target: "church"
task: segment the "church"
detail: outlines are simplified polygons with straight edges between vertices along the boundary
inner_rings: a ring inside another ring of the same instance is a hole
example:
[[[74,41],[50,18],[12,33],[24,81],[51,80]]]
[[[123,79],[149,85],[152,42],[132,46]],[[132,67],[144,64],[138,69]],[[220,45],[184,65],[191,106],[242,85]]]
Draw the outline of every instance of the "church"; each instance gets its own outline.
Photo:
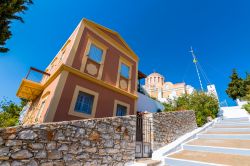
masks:
[[[179,83],[165,82],[165,78],[161,74],[154,72],[147,76],[146,80],[145,78],[145,83],[144,88],[150,97],[154,98],[162,102],[167,102],[168,100],[172,100],[181,96],[185,94],[189,94],[193,93],[194,89],[191,85],[186,85],[186,83],[184,82]]]

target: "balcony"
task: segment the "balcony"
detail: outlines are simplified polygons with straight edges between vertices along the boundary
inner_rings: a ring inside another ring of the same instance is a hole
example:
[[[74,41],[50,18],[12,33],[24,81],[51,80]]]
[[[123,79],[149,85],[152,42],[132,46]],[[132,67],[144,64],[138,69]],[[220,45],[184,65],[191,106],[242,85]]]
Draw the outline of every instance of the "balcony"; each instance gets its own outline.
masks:
[[[32,67],[30,67],[30,68],[25,78],[26,79],[23,79],[19,88],[17,92],[17,97],[29,100],[31,101],[36,99],[42,92],[44,89],[42,82],[50,76],[50,74]]]
[[[140,71],[138,71],[138,83],[137,92],[139,92],[143,94],[145,94],[145,93],[141,84],[141,80],[146,78],[148,76],[146,75]]]

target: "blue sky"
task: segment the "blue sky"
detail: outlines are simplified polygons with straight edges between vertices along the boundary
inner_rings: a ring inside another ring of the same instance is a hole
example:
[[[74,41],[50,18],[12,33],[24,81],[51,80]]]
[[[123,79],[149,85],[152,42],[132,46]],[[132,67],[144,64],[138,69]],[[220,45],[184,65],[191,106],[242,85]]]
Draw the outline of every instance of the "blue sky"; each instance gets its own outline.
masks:
[[[149,74],[154,71],[158,72],[165,76],[166,80],[174,82],[185,82],[199,89],[199,84],[192,61],[191,55],[189,50],[192,45],[200,63],[207,74],[211,82],[215,84],[221,100],[227,99],[232,106],[233,102],[225,95],[225,90],[229,81],[229,76],[233,68],[237,68],[240,75],[245,76],[245,72],[250,70],[250,1],[244,0],[233,1],[231,0],[211,0],[207,1],[195,0],[173,0],[135,1],[131,0],[121,1],[114,0],[110,1],[96,0],[83,1],[79,0],[66,1],[58,0],[43,0],[41,1],[35,1],[24,16],[25,24],[14,22],[11,29],[13,33],[13,37],[7,42],[7,46],[12,50],[6,54],[0,54],[0,98],[5,97],[15,101],[19,101],[15,95],[21,81],[26,74],[31,65],[43,71],[59,50],[63,44],[83,17],[94,21],[120,33],[127,42],[140,58],[139,69],[145,73]]]

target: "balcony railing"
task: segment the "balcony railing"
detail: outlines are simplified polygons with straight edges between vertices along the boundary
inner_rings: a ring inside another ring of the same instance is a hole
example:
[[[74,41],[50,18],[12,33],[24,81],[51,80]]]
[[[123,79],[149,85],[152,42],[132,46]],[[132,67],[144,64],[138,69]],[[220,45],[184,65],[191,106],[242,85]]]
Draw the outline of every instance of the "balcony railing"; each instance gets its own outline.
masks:
[[[30,67],[30,68],[25,78],[25,79],[36,82],[40,83],[45,79],[47,79],[50,75],[50,74],[41,70],[37,69],[33,67]]]
[[[31,67],[30,68],[25,78],[26,79],[23,79],[19,88],[17,92],[17,96],[24,99],[31,100],[31,101],[36,99],[42,92],[44,88],[42,82],[50,76],[50,74],[35,68]]]

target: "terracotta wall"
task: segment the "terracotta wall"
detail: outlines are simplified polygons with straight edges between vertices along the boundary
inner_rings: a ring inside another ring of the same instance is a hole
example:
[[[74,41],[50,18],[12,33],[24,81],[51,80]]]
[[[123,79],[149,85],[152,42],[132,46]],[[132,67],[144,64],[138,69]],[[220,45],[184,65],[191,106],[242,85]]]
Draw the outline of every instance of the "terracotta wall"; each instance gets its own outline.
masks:
[[[69,74],[61,96],[55,96],[60,98],[59,103],[57,107],[55,116],[54,121],[58,121],[78,119],[83,119],[78,117],[72,116],[68,114],[73,95],[74,90],[76,85],[92,90],[99,93],[99,97],[95,117],[109,117],[113,116],[114,100],[119,100],[125,103],[130,104],[130,109],[128,114],[133,114],[135,113],[134,109],[135,99],[132,99],[121,94],[105,88],[101,86],[97,85],[79,77]],[[116,86],[117,79],[119,66],[119,60],[120,56],[127,60],[132,64],[131,79],[131,92],[135,92],[137,87],[135,86],[137,78],[136,79],[137,74],[136,61],[128,57],[121,52],[110,44],[85,27],[82,35],[80,39],[79,47],[77,48],[76,53],[73,60],[72,67],[76,69],[80,70],[82,63],[83,56],[85,51],[88,39],[87,37],[88,35],[96,39],[100,42],[108,47],[104,63],[104,66],[101,80],[114,86]],[[46,100],[46,104],[43,110],[42,115],[38,122],[42,122],[47,112],[51,111],[49,107],[52,98],[57,85],[62,83],[58,82],[58,77],[45,89],[41,95],[33,105],[39,108],[43,99],[41,97],[46,93],[51,92]],[[73,43],[73,41],[70,42],[66,49],[64,60],[66,60]],[[35,117],[39,110],[37,109],[31,113],[31,117]],[[71,36],[70,39],[75,38],[78,27]],[[35,123],[34,118],[28,123]],[[58,64],[54,67],[52,73],[58,66]],[[112,38],[117,41],[120,42],[118,38]],[[60,50],[57,56],[61,55]]]
[[[56,79],[51,82],[37,98],[36,100],[32,101],[29,111],[28,112],[26,117],[25,115],[24,124],[41,123],[43,122],[45,115],[49,108],[50,103],[55,91],[57,84],[58,86],[59,76],[61,75],[58,75]],[[45,106],[44,107],[41,113],[40,119],[39,117],[37,121],[36,122],[35,118],[37,115],[40,108],[42,101],[46,98]]]
[[[49,73],[50,75],[54,75],[53,74],[61,65],[62,64],[66,64],[66,62],[69,56],[71,50],[73,46],[74,42],[76,38],[76,36],[79,30],[80,25],[78,25],[76,29],[75,29],[71,35],[65,42],[62,46],[60,50],[59,50],[57,54],[48,66],[47,65],[46,72]],[[50,67],[53,66],[53,68]],[[47,81],[48,78],[46,78]],[[63,50],[61,49],[64,48]],[[47,77],[49,76],[45,76]]]
[[[101,38],[95,34],[87,28],[85,28],[83,34],[81,38],[80,43],[75,56],[72,67],[77,69],[80,70],[83,57],[85,49],[86,49],[87,41],[87,35],[89,35],[93,37],[108,47],[108,48],[105,59],[102,77],[102,80],[109,83],[113,85],[116,85],[118,71],[119,65],[119,58],[120,56],[124,58],[134,65],[132,66],[131,81],[131,90],[133,93],[136,89],[136,85],[135,87],[137,73],[136,68],[136,62],[132,60],[125,55],[106,41]]]
[[[87,80],[81,78],[73,74],[69,74],[66,81],[57,109],[55,115],[53,122],[54,121],[73,120],[82,119],[82,118],[74,116],[68,114],[70,107],[70,105],[72,101],[73,95],[76,85],[89,89],[98,93],[99,93],[99,95],[97,103],[96,113],[95,117],[97,118],[104,117],[113,117],[114,101],[116,99],[126,103],[130,104],[130,109],[128,112],[130,115],[135,114],[134,109],[135,105],[135,100],[126,96],[120,94],[109,89],[103,87],[99,85],[93,83]]]

